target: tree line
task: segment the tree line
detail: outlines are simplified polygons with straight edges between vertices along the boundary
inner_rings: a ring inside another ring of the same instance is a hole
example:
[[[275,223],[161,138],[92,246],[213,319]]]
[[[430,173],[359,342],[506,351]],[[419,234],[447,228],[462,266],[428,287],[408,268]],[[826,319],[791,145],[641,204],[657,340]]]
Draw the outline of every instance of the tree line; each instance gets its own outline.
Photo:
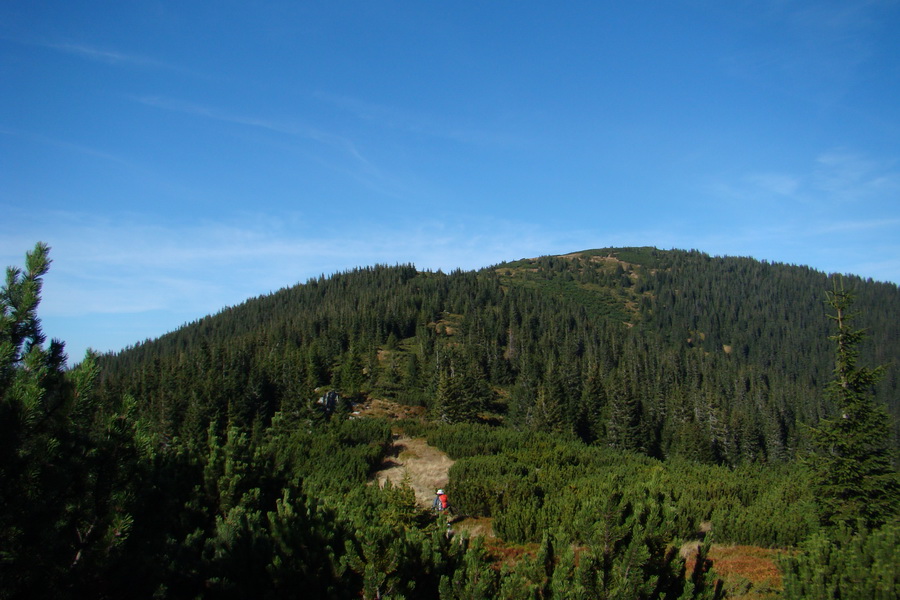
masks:
[[[521,430],[571,432],[584,441],[663,458],[679,457],[724,465],[791,460],[802,447],[802,424],[813,424],[837,409],[821,392],[831,375],[828,326],[823,299],[828,277],[809,269],[738,258],[713,258],[701,253],[640,248],[596,251],[503,264],[472,272],[419,272],[411,265],[368,267],[319,278],[226,309],[151,341],[100,358],[102,394],[140,397],[142,414],[160,435],[201,436],[210,418],[263,429],[277,410],[294,410],[330,387],[351,399],[382,397],[427,407],[433,417],[444,422],[496,422]],[[861,350],[866,361],[887,366],[875,396],[895,417],[900,411],[897,375],[900,295],[896,286],[849,277],[869,340]]]

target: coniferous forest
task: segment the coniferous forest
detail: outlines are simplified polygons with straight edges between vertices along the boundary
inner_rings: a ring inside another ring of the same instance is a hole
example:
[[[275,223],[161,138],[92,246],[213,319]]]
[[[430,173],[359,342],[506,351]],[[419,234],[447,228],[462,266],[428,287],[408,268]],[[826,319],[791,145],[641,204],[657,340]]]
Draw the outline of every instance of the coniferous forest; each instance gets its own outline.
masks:
[[[896,459],[900,427],[900,291],[896,285],[745,258],[713,257],[698,251],[615,248],[508,262],[475,271],[421,272],[411,265],[366,267],[314,279],[243,303],[116,353],[68,360],[62,341],[47,341],[38,316],[42,279],[51,276],[49,247],[39,243],[21,266],[8,268],[0,302],[0,597],[187,598],[705,598],[738,597],[751,591],[725,588],[708,553],[712,543],[781,548],[781,588],[752,591],[759,598],[895,598],[900,596],[900,490]],[[370,485],[398,433],[427,440],[455,460],[447,488],[457,515],[491,520],[495,539],[449,534],[444,520],[419,506],[409,486]],[[420,408],[421,419],[356,418],[355,409],[374,398]],[[332,412],[315,401],[332,389],[340,397]],[[678,548],[698,540],[696,555],[685,557]],[[511,560],[497,548],[522,550]]]

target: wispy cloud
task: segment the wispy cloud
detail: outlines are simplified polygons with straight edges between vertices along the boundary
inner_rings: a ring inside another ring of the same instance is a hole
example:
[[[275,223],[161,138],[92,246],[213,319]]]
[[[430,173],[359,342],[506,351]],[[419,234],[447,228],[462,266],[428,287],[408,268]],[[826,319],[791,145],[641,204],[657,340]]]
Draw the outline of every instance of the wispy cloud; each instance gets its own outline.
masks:
[[[900,282],[900,271],[892,257],[900,256],[900,217],[897,210],[897,199],[900,194],[900,165],[893,157],[875,157],[843,148],[835,148],[810,157],[805,168],[792,172],[759,171],[718,178],[709,182],[705,189],[710,202],[707,209],[721,211],[728,219],[713,232],[699,232],[695,246],[713,253],[734,253],[783,262],[806,265],[828,272],[852,273],[885,281]],[[880,261],[872,257],[886,257]]]
[[[364,225],[349,231],[344,223],[335,231],[302,223],[302,217],[266,218],[248,214],[239,220],[201,222],[184,229],[129,221],[125,218],[104,220],[75,213],[50,214],[0,241],[0,256],[15,265],[39,237],[52,246],[57,293],[44,300],[47,310],[60,316],[90,313],[123,313],[194,306],[198,312],[211,312],[230,304],[322,274],[378,263],[413,262],[423,269],[477,268],[507,259],[546,253],[555,241],[535,227],[513,222],[475,220],[448,222],[436,221],[399,224],[395,227]]]
[[[793,175],[774,173],[761,173],[746,176],[746,181],[755,188],[767,193],[772,194],[776,196],[789,197],[795,196],[803,184],[802,178]]]
[[[813,202],[821,206],[836,206],[844,203],[858,201],[880,201],[892,198],[900,192],[900,170],[896,159],[877,159],[844,149],[833,149],[820,154],[811,161],[805,170],[793,173],[781,172],[750,172],[730,178],[715,178],[705,184],[705,189],[714,196],[743,202],[752,201],[760,203],[775,201]]]
[[[412,110],[378,104],[347,96],[319,91],[314,96],[320,100],[352,115],[356,118],[384,129],[397,130],[405,133],[441,139],[474,146],[505,147],[521,145],[523,140],[521,135],[478,127],[465,123],[462,119],[431,115]]]
[[[350,164],[323,163],[330,167],[345,173],[371,189],[390,196],[397,196],[403,186],[397,179],[390,176],[363,152],[357,143],[345,136],[332,133],[310,125],[299,119],[262,117],[242,114],[211,106],[192,103],[161,96],[142,96],[134,99],[139,103],[159,109],[181,113],[221,122],[264,130],[297,139],[311,141],[332,149],[345,159]],[[321,162],[325,160],[321,155],[317,154],[313,157]]]
[[[28,46],[44,48],[95,62],[119,66],[130,66],[182,71],[182,68],[144,55],[129,53],[107,47],[103,47],[87,43],[70,41],[61,41],[41,39],[28,39],[16,37],[6,37],[7,40]]]
[[[84,44],[74,43],[44,43],[42,46],[78,56],[91,60],[103,62],[110,64],[130,65],[160,68],[158,67],[171,68],[160,61],[139,55],[129,54],[114,50],[100,48]]]
[[[9,264],[17,264],[39,236],[52,246],[54,293],[46,298],[45,307],[53,315],[138,313],[150,310],[188,310],[200,316],[315,276],[373,264],[413,263],[425,270],[475,269],[506,260],[606,246],[654,245],[665,248],[696,248],[716,254],[744,255],[816,265],[816,261],[782,259],[776,254],[788,244],[798,248],[824,246],[820,242],[842,232],[859,234],[900,227],[900,218],[832,223],[819,219],[806,223],[773,223],[765,227],[736,224],[732,230],[699,233],[688,223],[657,230],[611,228],[556,231],[535,224],[484,218],[412,221],[391,226],[362,224],[350,229],[345,222],[333,229],[304,222],[303,216],[246,214],[224,221],[208,221],[181,228],[143,223],[137,217],[103,220],[75,213],[55,213],[15,234],[2,236],[0,255]]]
[[[816,167],[812,176],[812,185],[814,189],[820,191],[833,200],[848,202],[888,194],[895,194],[900,191],[900,172],[897,168],[897,160],[876,160],[852,152],[841,150],[834,150],[820,155],[816,161]]]
[[[4,135],[17,138],[30,142],[59,148],[71,151],[75,153],[96,158],[130,167],[135,167],[129,160],[121,156],[104,151],[97,148],[85,145],[51,137],[33,132],[11,129],[0,127],[0,135]]]
[[[648,240],[647,244],[667,248],[695,248],[713,255],[726,256],[745,256],[767,261],[808,266],[824,272],[850,273],[879,280],[900,283],[900,236],[900,219],[893,218],[852,220],[838,219],[832,216],[804,216],[796,213],[782,218],[766,219],[736,219],[732,224],[709,229],[699,228],[691,223],[674,224],[670,227],[639,238]]]
[[[209,221],[182,228],[147,224],[141,217],[104,219],[77,213],[44,213],[39,218],[6,206],[3,211],[18,224],[14,229],[0,226],[0,260],[7,265],[22,265],[24,253],[39,239],[50,244],[53,264],[45,280],[41,313],[47,335],[66,340],[70,358],[79,360],[88,346],[102,350],[117,350],[151,337],[157,337],[183,324],[260,295],[319,276],[373,264],[413,263],[421,270],[475,269],[511,259],[572,250],[571,232],[555,235],[526,224],[498,220],[413,221],[391,227],[366,224],[354,228],[304,223],[301,216],[246,214],[229,221]]]
[[[858,220],[844,220],[819,224],[811,226],[811,233],[818,235],[825,235],[837,233],[862,233],[894,228],[900,228],[900,218],[884,218],[882,219]]]
[[[753,40],[758,43],[734,51],[720,60],[725,72],[731,76],[827,107],[840,105],[844,96],[858,78],[861,70],[878,52],[877,43],[888,20],[881,18],[885,10],[892,10],[893,1],[791,3],[774,0],[752,4],[747,26],[765,30],[765,35]]]
[[[169,111],[177,112],[229,123],[259,128],[288,135],[306,137],[314,139],[313,129],[294,121],[270,119],[237,114],[219,108],[198,104],[161,96],[142,96],[134,98],[137,102],[149,106]]]

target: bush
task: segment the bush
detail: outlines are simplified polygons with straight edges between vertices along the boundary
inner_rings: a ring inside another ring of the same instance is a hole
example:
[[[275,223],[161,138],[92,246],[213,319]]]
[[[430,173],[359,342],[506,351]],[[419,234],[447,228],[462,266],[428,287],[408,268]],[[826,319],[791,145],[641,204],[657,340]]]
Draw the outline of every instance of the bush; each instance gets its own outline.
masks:
[[[801,554],[782,560],[784,596],[787,600],[808,600],[838,598],[845,600],[890,600],[900,597],[900,525],[896,521],[875,530],[862,530],[857,534],[852,534],[848,528],[835,532],[834,539],[829,539],[824,532],[813,536],[801,546]]]

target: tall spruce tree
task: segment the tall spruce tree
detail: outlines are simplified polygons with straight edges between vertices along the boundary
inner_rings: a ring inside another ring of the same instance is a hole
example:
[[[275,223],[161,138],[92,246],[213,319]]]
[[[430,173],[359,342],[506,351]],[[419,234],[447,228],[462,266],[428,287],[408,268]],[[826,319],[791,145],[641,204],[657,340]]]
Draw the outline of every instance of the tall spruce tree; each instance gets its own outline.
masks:
[[[854,299],[853,294],[835,280],[832,292],[827,292],[827,304],[834,312],[828,316],[837,325],[837,333],[829,338],[835,342],[835,358],[834,377],[827,390],[837,409],[836,417],[823,419],[812,430],[813,452],[809,460],[814,473],[822,523],[826,525],[846,525],[854,527],[858,521],[869,527],[881,525],[900,511],[900,481],[892,462],[891,431],[890,418],[884,406],[876,402],[873,396],[873,388],[882,375],[883,369],[858,366],[858,346],[865,336],[864,331],[849,326],[854,314],[849,311]]]

